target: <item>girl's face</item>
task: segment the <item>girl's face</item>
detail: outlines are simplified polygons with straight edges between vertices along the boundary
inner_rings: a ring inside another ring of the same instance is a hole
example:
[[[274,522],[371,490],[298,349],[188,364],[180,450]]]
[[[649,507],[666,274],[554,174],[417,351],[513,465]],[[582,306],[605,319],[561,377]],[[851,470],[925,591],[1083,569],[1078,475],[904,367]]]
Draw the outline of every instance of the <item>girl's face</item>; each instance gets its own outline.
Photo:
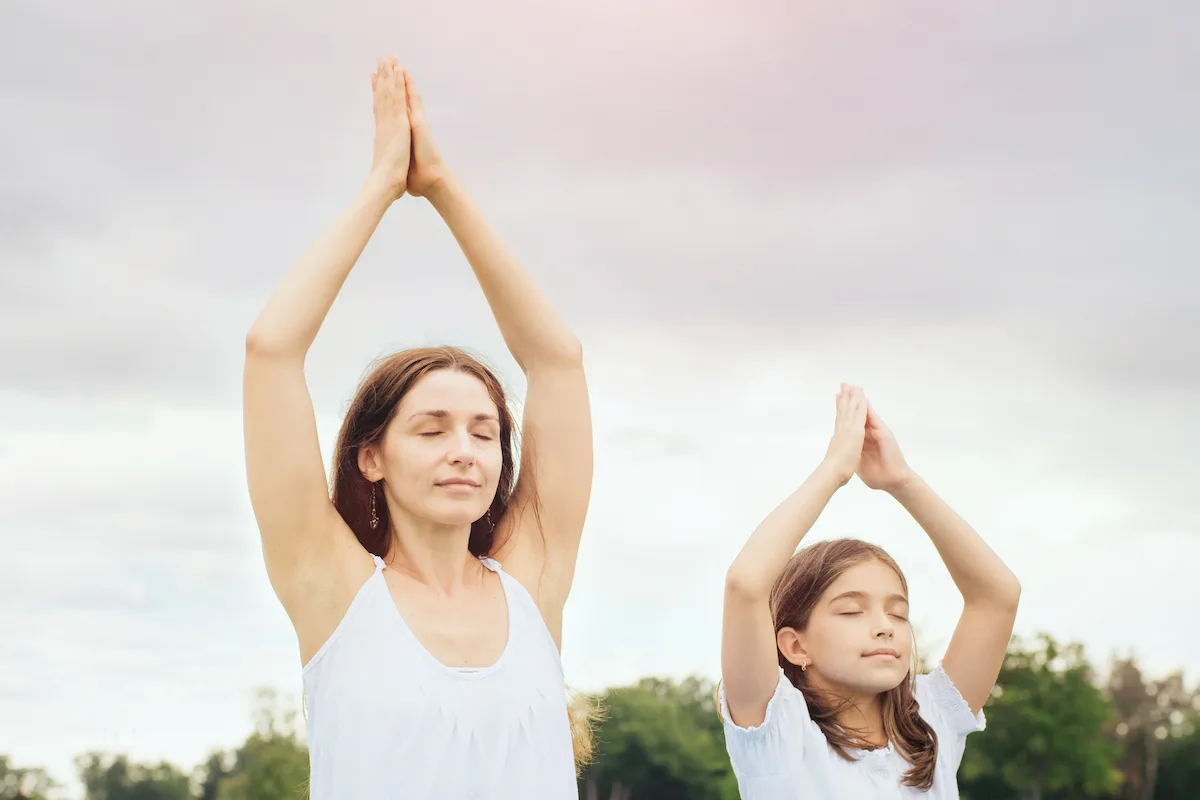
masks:
[[[908,620],[908,603],[903,583],[896,570],[874,558],[853,565],[837,577],[816,603],[803,632],[788,628],[780,629],[777,641],[781,651],[790,662],[804,666],[814,686],[848,697],[874,695],[896,688],[909,674],[912,652],[912,636]]]

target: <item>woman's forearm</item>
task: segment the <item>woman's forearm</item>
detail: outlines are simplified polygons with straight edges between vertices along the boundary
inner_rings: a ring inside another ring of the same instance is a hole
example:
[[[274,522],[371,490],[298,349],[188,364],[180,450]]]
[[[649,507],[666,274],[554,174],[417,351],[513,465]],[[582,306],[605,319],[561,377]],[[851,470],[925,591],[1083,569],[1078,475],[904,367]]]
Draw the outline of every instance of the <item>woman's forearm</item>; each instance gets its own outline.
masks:
[[[396,183],[385,174],[373,172],[348,206],[302,254],[286,274],[255,321],[247,337],[247,351],[304,357],[307,352],[344,282],[385,213],[397,196]]]
[[[1015,608],[1019,600],[1020,586],[1017,578],[974,530],[920,478],[915,476],[891,493],[895,497],[926,532],[942,559],[965,602],[972,603],[986,603]]]
[[[833,468],[823,462],[792,495],[777,507],[756,529],[727,572],[726,591],[752,598],[766,598],[779,575],[834,494],[844,481]]]
[[[580,343],[559,313],[505,242],[491,228],[460,182],[452,175],[426,195],[454,235],[474,272],[494,315],[500,330],[513,357],[527,374],[532,369],[564,365],[574,366],[582,360]]]

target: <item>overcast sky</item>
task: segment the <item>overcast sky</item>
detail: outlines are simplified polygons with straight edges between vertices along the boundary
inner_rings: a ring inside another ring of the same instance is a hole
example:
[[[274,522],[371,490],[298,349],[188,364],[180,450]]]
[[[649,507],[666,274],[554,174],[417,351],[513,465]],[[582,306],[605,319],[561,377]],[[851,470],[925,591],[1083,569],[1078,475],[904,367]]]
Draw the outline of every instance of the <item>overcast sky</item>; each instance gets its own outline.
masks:
[[[590,690],[650,675],[717,675],[722,572],[759,520],[806,476],[825,450],[839,381],[862,383],[916,468],[1007,560],[1025,586],[1017,631],[1083,641],[1097,662],[1132,649],[1155,673],[1183,668],[1200,680],[1200,640],[1188,624],[1199,601],[1200,499],[1193,486],[1200,438],[1200,161],[1194,37],[1200,9],[1181,0],[1032,2],[973,7],[950,3],[629,0],[585,5],[547,1],[418,3],[213,0],[204,4],[9,0],[0,11],[0,575],[0,752],[71,778],[73,755],[93,748],[191,765],[249,732],[252,688],[300,689],[294,634],[267,583],[244,482],[240,406],[243,335],[292,260],[352,196],[369,169],[372,127],[369,76],[377,56],[396,52],[414,71],[444,153],[585,342],[598,442],[595,489],[563,639],[568,681]],[[454,342],[483,352],[519,399],[524,387],[454,241],[425,202],[405,197],[392,208],[349,281],[310,356],[308,372],[327,458],[345,406],[370,359],[402,346]],[[858,535],[886,546],[908,573],[925,651],[937,658],[961,606],[929,540],[895,503],[854,483],[836,497],[812,536]]]

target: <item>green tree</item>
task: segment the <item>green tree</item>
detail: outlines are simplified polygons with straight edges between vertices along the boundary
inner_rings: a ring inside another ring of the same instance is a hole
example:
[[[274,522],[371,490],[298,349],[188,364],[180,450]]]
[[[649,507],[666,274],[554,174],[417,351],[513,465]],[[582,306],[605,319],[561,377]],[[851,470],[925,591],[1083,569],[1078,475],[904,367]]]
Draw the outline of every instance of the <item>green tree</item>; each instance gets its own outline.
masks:
[[[81,782],[85,789],[85,800],[190,800],[190,777],[178,768],[166,762],[147,764],[132,763],[125,755],[109,755],[91,751],[75,760]]]
[[[0,800],[43,800],[57,785],[44,770],[37,768],[20,768],[13,764],[8,756],[0,755]]]
[[[1200,715],[1189,724],[1190,732],[1164,741],[1161,746],[1154,800],[1194,800],[1200,796]],[[1196,696],[1200,698],[1200,692]]]
[[[195,783],[199,793],[198,800],[218,800],[221,781],[232,774],[234,754],[224,751],[213,751],[206,761],[197,768],[195,778]]]
[[[1107,688],[1116,712],[1114,738],[1122,750],[1120,765],[1124,778],[1121,796],[1124,800],[1150,800],[1155,797],[1162,752],[1175,738],[1189,732],[1182,727],[1189,718],[1198,695],[1186,688],[1182,673],[1177,672],[1157,680],[1145,677],[1132,656],[1113,661]]]
[[[632,686],[610,689],[601,700],[606,719],[596,729],[597,755],[581,776],[581,790],[586,797],[638,800],[645,798],[663,800],[737,800],[736,782],[730,767],[715,703],[715,685],[710,681],[692,677],[679,682],[648,678]]]
[[[963,795],[971,800],[1071,800],[1105,796],[1118,789],[1122,777],[1116,763],[1121,751],[1109,735],[1114,714],[1113,707],[1095,683],[1093,671],[1080,644],[1061,645],[1044,633],[1030,647],[1014,639],[994,690],[985,707],[987,730],[970,738],[959,774]]]
[[[261,690],[259,694],[259,708],[256,714],[256,729],[232,755],[232,763],[227,769],[225,760],[214,754],[206,764],[203,786],[207,792],[212,785],[216,787],[215,800],[296,800],[307,796],[309,769],[308,752],[300,734],[296,711],[283,705],[272,690]],[[214,783],[213,776],[219,774]]]

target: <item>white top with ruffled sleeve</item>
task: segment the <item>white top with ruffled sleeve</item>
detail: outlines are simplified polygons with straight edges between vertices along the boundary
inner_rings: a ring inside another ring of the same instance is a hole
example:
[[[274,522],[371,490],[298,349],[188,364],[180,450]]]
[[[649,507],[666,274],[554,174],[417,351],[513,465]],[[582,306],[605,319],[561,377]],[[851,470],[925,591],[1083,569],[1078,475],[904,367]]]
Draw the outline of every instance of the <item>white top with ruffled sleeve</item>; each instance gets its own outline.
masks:
[[[983,710],[974,715],[940,664],[933,672],[915,678],[915,694],[920,714],[935,731],[939,743],[932,788],[926,793],[902,784],[903,775],[912,767],[890,744],[886,749],[852,751],[856,761],[846,761],[830,746],[820,728],[811,719],[803,695],[779,669],[779,680],[761,725],[747,729],[732,723],[722,684],[720,698],[727,748],[743,800],[896,800],[921,797],[927,800],[958,800],[957,774],[968,733],[985,729]]]

